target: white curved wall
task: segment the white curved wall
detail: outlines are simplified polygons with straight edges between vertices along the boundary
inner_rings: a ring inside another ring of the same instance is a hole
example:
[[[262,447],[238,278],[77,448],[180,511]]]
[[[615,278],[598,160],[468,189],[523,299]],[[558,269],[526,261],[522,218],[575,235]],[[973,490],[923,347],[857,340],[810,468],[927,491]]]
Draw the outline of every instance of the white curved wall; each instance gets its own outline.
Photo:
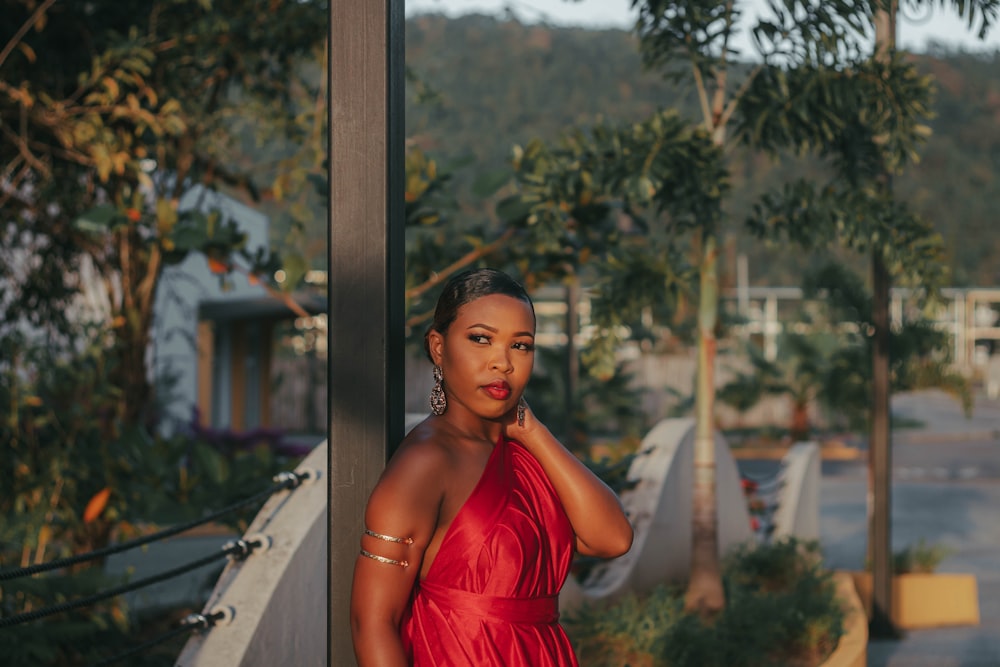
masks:
[[[804,540],[818,540],[820,536],[819,529],[820,482],[821,476],[821,454],[819,445],[814,442],[801,442],[793,445],[783,459],[781,472],[782,486],[778,494],[778,503],[774,515],[774,539],[791,536]]]
[[[325,666],[327,654],[327,485],[326,481],[327,445],[324,441],[301,462],[298,470],[320,471],[322,476],[303,483],[297,489],[276,493],[264,505],[248,528],[247,535],[262,534],[270,538],[271,546],[265,551],[255,551],[243,562],[232,562],[224,569],[205,607],[206,612],[227,607],[232,608],[234,615],[230,623],[217,625],[204,634],[191,637],[175,664],[180,667],[269,667],[288,665],[298,667]]]
[[[569,581],[560,600],[562,609],[570,609],[584,599],[606,597],[626,590],[643,591],[665,581],[677,581],[686,578],[690,568],[692,540],[693,468],[695,427],[693,418],[665,419],[658,423],[642,441],[640,452],[630,467],[628,478],[638,482],[634,488],[622,494],[622,502],[632,521],[635,532],[632,549],[624,556],[599,566],[584,583]],[[750,519],[737,468],[725,439],[717,432],[715,439],[717,478],[718,539],[720,556],[736,545],[752,540]]]

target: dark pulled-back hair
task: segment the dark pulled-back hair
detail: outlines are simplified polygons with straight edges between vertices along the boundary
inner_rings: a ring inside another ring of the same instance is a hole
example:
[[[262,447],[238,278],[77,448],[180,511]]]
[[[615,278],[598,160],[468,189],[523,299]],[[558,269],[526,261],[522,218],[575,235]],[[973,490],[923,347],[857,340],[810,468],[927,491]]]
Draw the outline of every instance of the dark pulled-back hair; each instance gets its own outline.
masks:
[[[456,318],[461,307],[481,297],[499,294],[521,300],[528,304],[534,316],[533,302],[522,285],[501,270],[489,268],[467,270],[454,276],[448,280],[437,302],[433,320],[424,338],[425,353],[431,358],[427,336],[432,330],[444,335]]]

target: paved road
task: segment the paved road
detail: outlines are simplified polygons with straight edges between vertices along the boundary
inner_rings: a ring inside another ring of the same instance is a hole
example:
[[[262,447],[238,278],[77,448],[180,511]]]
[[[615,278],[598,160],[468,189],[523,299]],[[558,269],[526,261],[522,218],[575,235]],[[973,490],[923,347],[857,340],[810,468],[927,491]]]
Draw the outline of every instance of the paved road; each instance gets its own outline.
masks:
[[[920,392],[893,397],[893,413],[910,423],[920,420],[920,426],[896,430],[893,435],[892,462],[892,546],[894,551],[921,540],[941,544],[950,549],[939,571],[972,573],[977,576],[981,621],[979,626],[912,631],[899,641],[870,641],[868,667],[1000,667],[1000,401],[977,395],[972,418],[965,417],[954,399],[939,392]],[[822,465],[820,524],[821,540],[827,565],[839,569],[861,569],[865,560],[867,464],[863,461],[824,461]],[[777,473],[776,461],[739,461],[740,469],[760,478]],[[865,449],[864,441],[853,444]]]
[[[895,550],[923,539],[930,543],[941,543],[950,550],[939,571],[971,573],[977,575],[981,620],[980,626],[912,631],[900,641],[873,641],[869,645],[868,667],[1000,667],[1000,401],[977,397],[973,419],[965,418],[951,398],[934,392],[897,396],[893,402],[894,413],[924,420],[923,427],[898,433],[893,437],[892,544]],[[863,463],[830,463],[823,463],[820,528],[826,561],[832,568],[857,569],[863,564],[866,538],[867,469]]]
[[[981,622],[977,627],[911,631],[902,641],[871,641],[869,648],[869,667],[1000,667],[1000,511],[1000,484],[995,480],[940,482],[894,482],[892,501],[892,541],[894,550],[923,539],[930,543],[943,543],[950,551],[938,569],[943,572],[975,573],[978,580]],[[835,476],[822,479],[820,529],[825,558],[829,566],[842,569],[859,569],[864,561],[866,522],[866,481],[846,476]]]

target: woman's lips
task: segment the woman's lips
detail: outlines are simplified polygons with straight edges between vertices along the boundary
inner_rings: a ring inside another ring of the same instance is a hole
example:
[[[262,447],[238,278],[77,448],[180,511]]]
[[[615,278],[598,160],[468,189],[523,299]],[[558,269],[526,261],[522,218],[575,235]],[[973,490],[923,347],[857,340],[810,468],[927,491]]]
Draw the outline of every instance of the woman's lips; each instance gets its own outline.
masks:
[[[485,385],[483,388],[486,393],[492,398],[499,400],[505,400],[510,396],[511,392],[510,386],[505,383],[494,383],[489,385]]]

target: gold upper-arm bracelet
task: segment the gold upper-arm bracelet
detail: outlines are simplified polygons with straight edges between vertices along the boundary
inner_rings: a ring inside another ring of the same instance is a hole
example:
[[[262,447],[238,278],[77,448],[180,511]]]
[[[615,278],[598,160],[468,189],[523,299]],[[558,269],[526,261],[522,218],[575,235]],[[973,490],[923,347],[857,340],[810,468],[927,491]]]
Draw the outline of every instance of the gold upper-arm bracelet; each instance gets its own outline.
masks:
[[[410,564],[405,560],[397,560],[384,557],[379,555],[373,554],[364,549],[360,550],[361,555],[382,563],[393,565],[397,565],[406,568]]]
[[[414,540],[410,537],[402,538],[378,533],[366,528],[364,532],[369,536],[387,542],[407,545],[411,545]],[[397,560],[374,554],[362,548],[360,551],[361,555],[382,563],[404,567],[408,567],[409,564],[407,560]]]
[[[411,537],[401,538],[378,533],[366,528],[364,532],[367,535],[388,542],[409,545],[413,543],[413,539]]]

